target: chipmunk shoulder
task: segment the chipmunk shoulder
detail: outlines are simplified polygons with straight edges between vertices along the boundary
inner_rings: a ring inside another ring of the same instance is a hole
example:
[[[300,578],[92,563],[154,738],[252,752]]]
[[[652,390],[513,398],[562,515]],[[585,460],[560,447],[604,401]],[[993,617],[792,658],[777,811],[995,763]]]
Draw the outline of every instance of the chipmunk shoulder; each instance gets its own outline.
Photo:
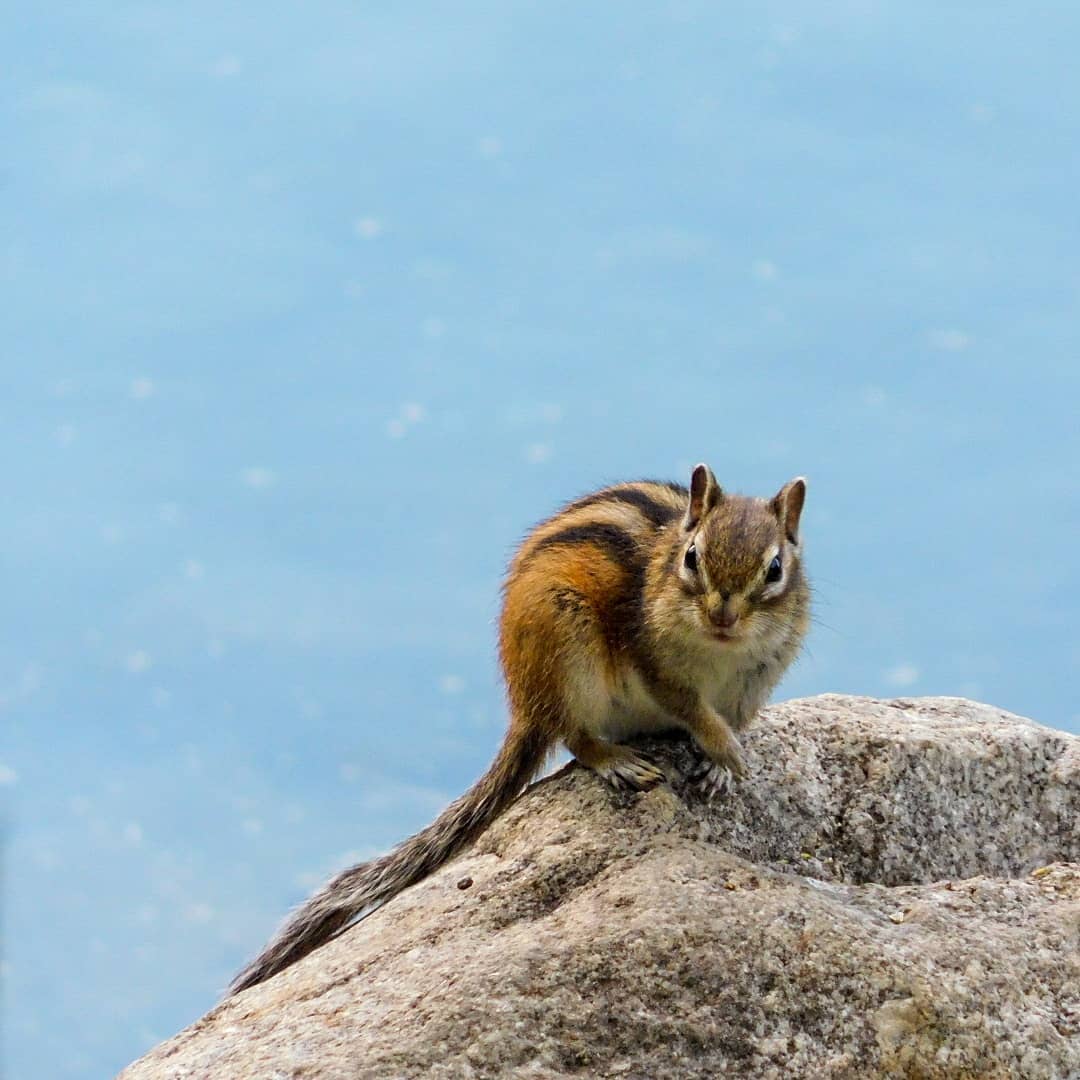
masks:
[[[691,735],[703,758],[698,782],[710,794],[746,772],[736,734],[750,722],[801,647],[809,622],[809,588],[803,567],[800,522],[807,487],[801,477],[788,482],[770,499],[724,493],[708,466],[697,465],[688,485],[643,481],[610,486],[573,501],[531,531],[513,556],[504,585],[498,645],[511,714],[503,742],[487,772],[431,824],[385,855],[341,872],[292,913],[267,947],[231,983],[232,994],[276,974],[446,862],[484,830],[516,797],[560,742],[584,765],[615,785],[644,790],[666,779],[659,765],[625,740],[662,729],[680,729]]]

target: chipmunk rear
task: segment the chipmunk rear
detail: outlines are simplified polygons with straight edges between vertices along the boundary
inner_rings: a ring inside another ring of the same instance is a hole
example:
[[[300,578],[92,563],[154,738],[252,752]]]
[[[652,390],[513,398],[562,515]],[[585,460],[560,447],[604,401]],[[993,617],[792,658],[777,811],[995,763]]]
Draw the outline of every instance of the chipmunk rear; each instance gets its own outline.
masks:
[[[750,722],[798,651],[809,624],[809,590],[802,567],[799,527],[806,482],[793,479],[770,500],[724,494],[706,465],[694,468],[690,486],[645,481],[608,487],[571,503],[530,532],[508,567],[500,627],[500,656],[510,704],[510,723],[501,749],[486,774],[429,826],[386,855],[342,872],[295,912],[263,953],[237,976],[229,990],[234,993],[271,976],[331,938],[355,920],[438,868],[486,828],[515,798],[560,741],[583,764],[617,786],[645,789],[666,779],[660,767],[623,741],[652,731],[682,729],[691,735],[703,754],[699,782],[710,795],[745,771],[736,733]]]

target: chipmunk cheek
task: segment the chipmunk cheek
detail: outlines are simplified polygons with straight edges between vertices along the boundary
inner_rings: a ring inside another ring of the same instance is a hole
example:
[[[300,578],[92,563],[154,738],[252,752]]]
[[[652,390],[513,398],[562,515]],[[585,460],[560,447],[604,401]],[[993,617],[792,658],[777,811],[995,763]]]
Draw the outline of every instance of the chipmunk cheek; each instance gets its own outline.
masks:
[[[699,601],[695,600],[685,606],[684,610],[687,620],[692,623],[704,625],[707,620],[707,615],[702,605]]]

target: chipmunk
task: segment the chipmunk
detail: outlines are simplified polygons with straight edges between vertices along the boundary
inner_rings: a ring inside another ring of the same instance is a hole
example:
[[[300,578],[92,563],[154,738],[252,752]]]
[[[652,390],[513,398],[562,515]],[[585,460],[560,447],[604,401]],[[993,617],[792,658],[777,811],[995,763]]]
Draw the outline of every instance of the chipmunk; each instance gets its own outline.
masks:
[[[667,779],[659,765],[623,741],[638,735],[676,728],[691,734],[704,758],[697,780],[709,795],[746,772],[736,734],[750,722],[800,648],[809,623],[809,588],[803,571],[799,527],[806,489],[803,477],[788,482],[770,501],[724,493],[707,465],[694,467],[689,486],[647,481],[615,485],[575,500],[531,531],[513,558],[505,581],[499,643],[510,708],[509,728],[491,767],[468,792],[452,803],[433,823],[385,855],[339,873],[291,915],[264,951],[236,976],[228,991],[232,995],[281,971],[446,862],[480,834],[515,799],[560,741],[583,764],[616,786],[644,790]]]

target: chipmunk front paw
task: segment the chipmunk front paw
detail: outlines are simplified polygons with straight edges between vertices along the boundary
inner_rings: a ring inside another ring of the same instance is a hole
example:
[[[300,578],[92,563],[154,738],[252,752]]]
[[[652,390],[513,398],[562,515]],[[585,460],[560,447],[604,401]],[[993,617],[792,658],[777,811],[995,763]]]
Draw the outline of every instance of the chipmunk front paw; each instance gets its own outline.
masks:
[[[687,778],[698,791],[710,802],[718,795],[727,795],[733,790],[735,783],[735,776],[732,770],[725,765],[720,765],[704,757],[696,768],[692,770]]]
[[[710,802],[717,795],[731,793],[737,780],[747,776],[747,769],[739,745],[732,736],[722,748],[711,755],[700,749],[699,763],[688,773],[687,778]]]

